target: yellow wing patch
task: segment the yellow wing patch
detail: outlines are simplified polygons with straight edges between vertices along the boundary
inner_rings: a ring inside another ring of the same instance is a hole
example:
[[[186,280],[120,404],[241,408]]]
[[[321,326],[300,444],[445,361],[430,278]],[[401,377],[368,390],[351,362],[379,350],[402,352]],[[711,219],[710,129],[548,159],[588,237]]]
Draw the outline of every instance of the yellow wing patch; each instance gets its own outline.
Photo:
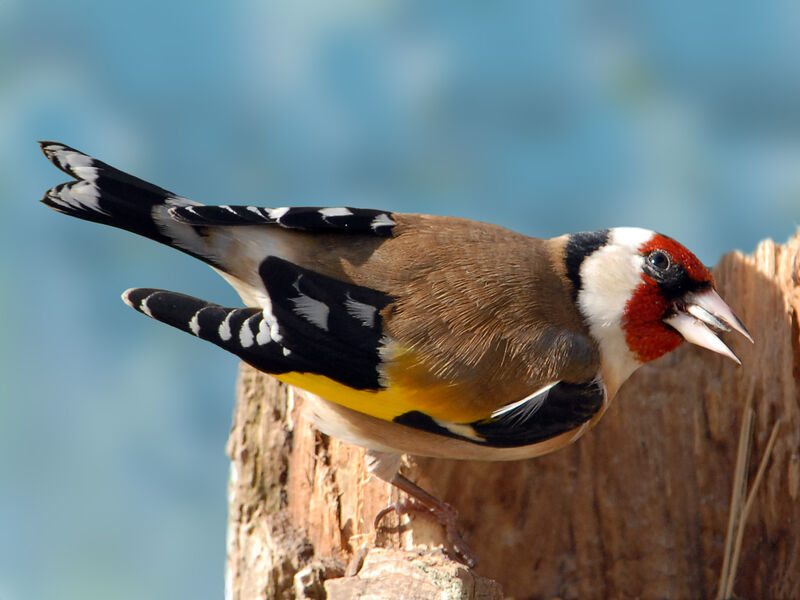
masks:
[[[470,394],[469,386],[442,381],[429,372],[412,352],[392,348],[392,357],[385,365],[384,377],[387,387],[376,390],[359,390],[351,388],[325,376],[311,373],[292,372],[273,375],[280,381],[301,388],[335,403],[368,415],[388,421],[409,412],[418,411],[435,419],[456,423],[467,423],[490,416],[483,410],[477,412],[475,403],[469,402]]]

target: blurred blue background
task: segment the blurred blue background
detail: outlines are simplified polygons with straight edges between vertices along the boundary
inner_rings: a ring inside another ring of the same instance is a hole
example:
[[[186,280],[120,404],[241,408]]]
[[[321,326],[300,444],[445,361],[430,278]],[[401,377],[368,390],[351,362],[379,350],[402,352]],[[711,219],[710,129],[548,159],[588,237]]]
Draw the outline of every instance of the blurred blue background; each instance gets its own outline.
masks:
[[[224,447],[229,427],[237,362],[231,355],[137,314],[122,304],[118,294],[130,286],[164,287],[224,303],[238,302],[232,291],[206,267],[179,253],[122,232],[60,216],[36,202],[47,188],[66,179],[39,154],[36,139],[60,140],[185,196],[208,203],[349,205],[454,215],[495,222],[538,237],[616,225],[648,226],[680,239],[710,265],[731,248],[749,252],[765,236],[783,241],[794,232],[800,208],[800,5],[794,2],[496,2],[350,1],[106,2],[98,0],[5,0],[0,3],[0,274],[0,600],[219,598],[223,591],[227,469]]]

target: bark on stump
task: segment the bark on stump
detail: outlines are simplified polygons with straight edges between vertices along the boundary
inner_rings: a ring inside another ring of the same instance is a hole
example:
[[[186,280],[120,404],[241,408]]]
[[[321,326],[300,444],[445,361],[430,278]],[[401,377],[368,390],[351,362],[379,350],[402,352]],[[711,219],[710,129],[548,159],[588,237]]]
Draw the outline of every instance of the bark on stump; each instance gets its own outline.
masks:
[[[307,598],[351,598],[518,598],[714,598],[717,592],[743,405],[751,400],[756,415],[749,475],[752,480],[773,423],[781,419],[781,430],[746,528],[736,582],[736,595],[745,598],[800,598],[800,328],[800,239],[799,235],[784,246],[763,241],[752,256],[728,253],[714,270],[720,293],[756,337],[754,347],[735,335],[727,337],[743,366],[686,344],[673,353],[640,369],[624,387],[599,425],[571,447],[538,459],[504,464],[413,458],[405,472],[415,481],[459,510],[465,537],[481,561],[474,573],[442,556],[439,550],[420,551],[442,542],[438,526],[419,516],[402,529],[373,531],[374,514],[399,497],[389,485],[366,476],[363,451],[317,433],[302,415],[303,392],[291,389],[243,364],[240,372],[237,404],[228,448],[231,469],[226,597],[237,600]]]

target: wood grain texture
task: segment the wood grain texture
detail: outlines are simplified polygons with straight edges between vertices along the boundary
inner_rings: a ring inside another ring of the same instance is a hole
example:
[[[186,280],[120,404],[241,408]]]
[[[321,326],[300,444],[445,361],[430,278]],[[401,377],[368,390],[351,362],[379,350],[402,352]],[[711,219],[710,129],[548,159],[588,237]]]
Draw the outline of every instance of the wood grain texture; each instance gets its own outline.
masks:
[[[714,270],[720,293],[757,339],[754,347],[734,336],[727,337],[744,366],[687,345],[638,371],[625,385],[598,426],[570,448],[527,462],[492,463],[412,459],[407,475],[460,510],[465,536],[482,561],[475,573],[501,583],[505,595],[514,598],[709,598],[715,596],[721,564],[742,407],[750,395],[757,415],[749,473],[752,478],[774,421],[783,421],[775,448],[747,526],[735,590],[743,598],[800,598],[800,336],[800,236],[781,247],[765,240],[751,256],[728,253]],[[318,434],[302,416],[302,395],[243,365],[229,449],[232,462],[227,577],[227,598],[315,598],[297,591],[295,574],[305,567],[323,580],[343,575],[361,548],[409,549],[441,542],[441,531],[423,518],[415,518],[404,531],[373,531],[373,516],[398,496],[386,483],[366,478],[363,451]],[[348,574],[358,571],[353,561]]]
[[[328,600],[355,600],[367,598],[371,600],[403,600],[416,599],[457,600],[503,600],[502,590],[498,583],[480,576],[447,558],[440,552],[406,551],[379,549],[371,549],[366,555],[357,575],[327,580],[324,585]]]

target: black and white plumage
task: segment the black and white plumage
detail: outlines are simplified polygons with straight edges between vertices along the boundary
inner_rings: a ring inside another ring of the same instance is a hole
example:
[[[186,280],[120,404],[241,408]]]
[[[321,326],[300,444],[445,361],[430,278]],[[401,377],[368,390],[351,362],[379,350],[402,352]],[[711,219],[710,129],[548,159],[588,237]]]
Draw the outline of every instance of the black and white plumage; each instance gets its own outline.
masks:
[[[277,257],[269,257],[263,262],[264,284],[272,304],[263,308],[226,308],[186,295],[160,290],[139,288],[126,291],[123,298],[127,304],[146,315],[220,346],[262,371],[277,374],[299,371],[319,374],[336,379],[355,389],[376,389],[380,387],[378,366],[381,332],[380,311],[391,299],[370,289],[351,286],[304,269]]]
[[[317,207],[291,207],[270,208],[251,206],[183,206],[171,208],[168,213],[177,221],[198,226],[226,226],[263,225],[276,224],[289,229],[317,232],[343,230],[372,233],[378,236],[390,236],[394,224],[388,212],[371,209],[356,209],[348,207],[321,208]]]

